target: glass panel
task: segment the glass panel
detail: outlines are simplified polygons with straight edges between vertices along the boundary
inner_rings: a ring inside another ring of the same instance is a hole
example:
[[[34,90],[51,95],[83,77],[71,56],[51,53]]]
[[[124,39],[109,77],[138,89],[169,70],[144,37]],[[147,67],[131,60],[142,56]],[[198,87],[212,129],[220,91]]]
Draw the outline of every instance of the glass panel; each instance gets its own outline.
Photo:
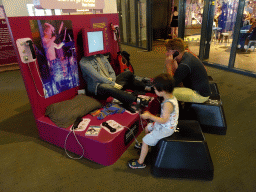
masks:
[[[55,15],[61,15],[61,9],[55,9]]]
[[[146,14],[147,10],[147,0],[118,0],[117,3],[120,22],[120,26],[121,42],[125,43],[128,45],[136,46],[137,47],[147,49],[147,24],[146,26],[147,20]]]
[[[123,26],[120,26],[120,30],[121,40],[123,43],[127,43],[127,27],[126,29],[127,21],[126,23],[127,19],[126,6],[126,0],[122,0],[118,1],[120,2],[120,7],[119,14],[121,19],[120,24],[121,25]]]
[[[139,1],[138,2],[138,24],[139,30],[138,28],[139,40],[139,47],[144,48],[146,49],[147,47],[147,34],[146,17],[146,0],[141,0]]]
[[[213,23],[212,36],[212,40],[210,44],[210,49],[209,58],[206,60],[210,63],[217,63],[223,65],[228,66],[229,62],[233,33],[236,19],[239,0],[229,0],[228,2],[224,0],[217,0],[216,3]]]
[[[185,30],[184,39],[187,43],[190,50],[197,55],[199,55],[200,42],[201,34],[201,28],[203,12],[204,0],[186,0],[186,7],[185,26]]]
[[[30,17],[31,16],[35,16],[35,10],[34,12],[35,9],[33,4],[27,4],[27,9]]]
[[[256,50],[255,52],[256,43],[256,1],[246,1],[244,10],[243,14],[243,18],[239,36],[237,50],[235,64],[234,63],[235,68],[237,68],[253,72],[256,72]]]
[[[52,11],[49,9],[45,9],[45,15],[51,16],[52,15]]]
[[[129,36],[128,43],[131,45],[136,45],[136,34],[135,19],[135,1],[133,0],[129,0],[129,7],[130,9],[128,10],[129,14],[129,26],[130,24],[129,29],[130,27]]]
[[[45,14],[44,10],[42,9],[35,9],[35,16],[44,16]]]

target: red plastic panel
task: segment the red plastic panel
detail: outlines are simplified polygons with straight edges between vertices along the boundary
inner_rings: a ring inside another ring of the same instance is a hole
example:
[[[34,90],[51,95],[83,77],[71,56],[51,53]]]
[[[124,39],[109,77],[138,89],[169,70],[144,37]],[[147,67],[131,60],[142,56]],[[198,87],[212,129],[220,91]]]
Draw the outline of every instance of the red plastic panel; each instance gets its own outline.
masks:
[[[118,24],[118,14],[96,14],[92,15],[78,15],[60,16],[20,17],[12,17],[8,18],[9,25],[13,34],[14,42],[18,39],[23,38],[29,38],[33,39],[29,20],[70,20],[72,24],[74,38],[77,55],[77,61],[79,62],[83,55],[82,35],[82,28],[99,28],[104,29],[107,40],[106,46],[112,56],[113,60],[115,60],[117,51],[116,41],[114,41],[113,33],[110,27],[110,23]],[[37,119],[44,115],[46,107],[51,104],[72,98],[77,94],[77,90],[81,87],[77,87],[70,89],[48,98],[41,97],[39,94],[43,95],[43,87],[36,68],[34,63],[25,64],[21,62],[19,55],[18,60],[21,71],[25,85],[35,118]],[[79,73],[80,77],[80,85],[85,85],[81,77],[81,73]],[[16,51],[17,53],[17,47],[15,47]]]
[[[85,136],[85,132],[86,132],[88,128],[85,130],[80,132],[76,131],[76,135],[84,150],[84,157],[93,161],[100,164],[107,166],[114,164],[120,157],[130,145],[132,142],[131,140],[126,146],[125,141],[125,134],[128,129],[126,128],[118,132],[112,134],[102,128],[98,136]],[[40,117],[36,122],[38,127],[40,138],[59,147],[64,148],[64,145],[66,138],[70,131],[70,127],[66,129],[57,127],[48,117]],[[129,112],[125,112],[122,114],[116,114],[108,116],[102,120],[97,120],[97,118],[92,116],[88,114],[83,118],[88,118],[91,120],[88,126],[95,125],[100,125],[103,121],[113,120],[121,125],[129,128],[137,122],[139,127],[137,132],[136,137],[141,133],[142,129],[141,125],[139,123],[139,114],[130,114]],[[67,150],[72,152],[78,155],[82,155],[83,151],[81,147],[76,140],[73,134],[70,134],[67,139],[66,146]]]

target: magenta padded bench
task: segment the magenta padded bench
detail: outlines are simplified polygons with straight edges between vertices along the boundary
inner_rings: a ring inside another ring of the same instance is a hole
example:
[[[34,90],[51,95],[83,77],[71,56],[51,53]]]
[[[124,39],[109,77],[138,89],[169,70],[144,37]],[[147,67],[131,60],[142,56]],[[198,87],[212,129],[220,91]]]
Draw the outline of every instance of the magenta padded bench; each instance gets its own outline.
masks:
[[[82,118],[88,118],[91,120],[86,130],[82,131],[75,131],[76,135],[84,150],[84,157],[99,164],[106,166],[112,165],[117,161],[130,145],[134,139],[133,133],[137,137],[141,133],[142,129],[139,123],[139,117],[138,113],[133,114],[126,111],[122,114],[118,114],[110,115],[106,117],[102,120],[97,120],[96,116],[94,117],[89,114]],[[40,138],[43,140],[62,148],[64,148],[65,139],[70,131],[71,127],[67,128],[61,128],[56,126],[48,117],[43,116],[36,120],[36,125],[37,123]],[[130,130],[126,128],[119,132],[112,134],[102,128],[98,136],[85,136],[85,132],[86,132],[90,125],[100,125],[103,121],[114,120],[118,123],[131,129]],[[81,156],[83,152],[81,148],[77,142],[73,134],[69,134],[71,135],[67,139],[66,146],[67,150]]]

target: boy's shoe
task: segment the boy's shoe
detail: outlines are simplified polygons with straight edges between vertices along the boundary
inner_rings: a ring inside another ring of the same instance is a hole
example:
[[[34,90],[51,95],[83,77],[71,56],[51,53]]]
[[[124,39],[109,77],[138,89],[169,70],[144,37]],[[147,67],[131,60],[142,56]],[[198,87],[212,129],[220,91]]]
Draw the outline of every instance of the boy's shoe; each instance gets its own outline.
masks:
[[[144,168],[147,166],[144,164],[139,164],[137,160],[135,159],[131,160],[128,162],[129,167],[133,169]]]
[[[142,143],[137,143],[136,141],[134,148],[137,149],[141,149],[142,147]]]

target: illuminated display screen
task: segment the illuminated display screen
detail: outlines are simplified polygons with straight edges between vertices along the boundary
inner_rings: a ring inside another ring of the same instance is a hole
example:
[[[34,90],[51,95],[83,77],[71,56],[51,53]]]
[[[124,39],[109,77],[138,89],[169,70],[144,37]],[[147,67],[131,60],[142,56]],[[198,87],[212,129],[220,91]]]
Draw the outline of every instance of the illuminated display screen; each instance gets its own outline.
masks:
[[[88,45],[89,53],[97,52],[99,51],[103,51],[104,49],[103,35],[103,31],[95,31],[93,32],[87,32],[88,41]]]

